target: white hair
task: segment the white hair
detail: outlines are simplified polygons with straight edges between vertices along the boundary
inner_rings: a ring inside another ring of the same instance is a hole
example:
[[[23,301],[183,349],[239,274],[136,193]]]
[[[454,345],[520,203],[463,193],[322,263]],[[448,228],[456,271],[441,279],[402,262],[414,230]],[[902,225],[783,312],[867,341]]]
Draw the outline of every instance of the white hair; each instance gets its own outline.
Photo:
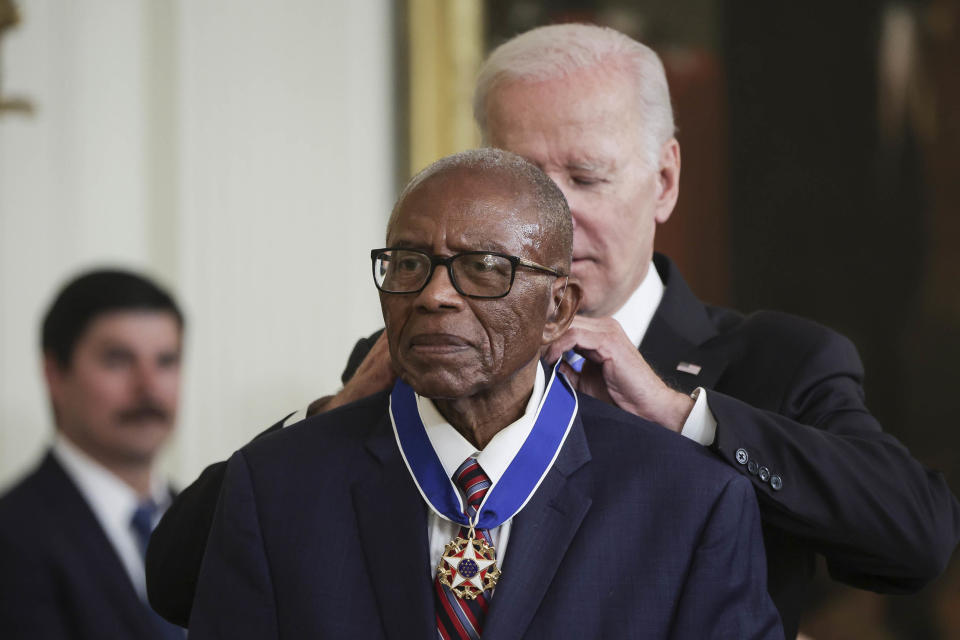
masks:
[[[496,48],[487,58],[479,72],[473,101],[474,117],[484,140],[488,140],[487,99],[499,84],[516,80],[535,82],[564,77],[578,70],[604,64],[623,69],[634,81],[639,103],[638,123],[648,162],[656,166],[661,148],[675,135],[673,113],[664,68],[657,54],[650,48],[611,28],[585,24],[559,24],[536,28],[514,37]]]

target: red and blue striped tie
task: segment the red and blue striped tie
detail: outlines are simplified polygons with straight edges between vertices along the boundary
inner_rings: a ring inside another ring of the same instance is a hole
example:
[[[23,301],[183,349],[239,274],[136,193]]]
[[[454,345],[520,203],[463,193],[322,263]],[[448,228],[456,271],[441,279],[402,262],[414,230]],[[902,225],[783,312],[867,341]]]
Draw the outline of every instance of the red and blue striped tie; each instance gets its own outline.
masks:
[[[478,640],[482,634],[484,620],[489,604],[489,595],[485,592],[472,600],[458,598],[450,589],[435,579],[435,599],[437,626],[440,637],[446,640]],[[470,457],[454,472],[453,479],[465,496],[467,505],[465,513],[472,520],[492,483],[475,458]],[[492,540],[488,530],[475,530],[476,539],[482,539],[492,546]],[[469,528],[461,527],[459,533],[460,538],[468,539]]]

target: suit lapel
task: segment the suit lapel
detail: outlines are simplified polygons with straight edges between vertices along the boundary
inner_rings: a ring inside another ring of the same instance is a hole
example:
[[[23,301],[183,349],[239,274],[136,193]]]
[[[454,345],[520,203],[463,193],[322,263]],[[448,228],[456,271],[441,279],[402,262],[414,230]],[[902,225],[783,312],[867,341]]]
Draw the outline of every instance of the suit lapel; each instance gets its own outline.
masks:
[[[665,382],[688,393],[698,387],[712,388],[727,366],[727,359],[703,347],[712,338],[717,335],[717,331],[707,312],[706,307],[695,297],[670,260],[661,254],[655,254],[654,263],[665,286],[664,294],[640,346],[641,354]]]
[[[591,459],[581,420],[578,415],[557,460],[530,501],[514,519],[511,528],[508,551],[503,568],[503,574],[492,599],[483,634],[484,640],[505,640],[522,638],[582,521],[590,507],[591,499],[569,482],[570,477]]]
[[[427,534],[426,506],[412,481],[394,440],[386,415],[366,443],[368,449],[380,463],[380,470],[353,486],[352,492],[362,546],[385,631],[390,638],[431,637],[436,635]]]
[[[43,478],[42,489],[46,496],[46,503],[56,519],[62,523],[62,531],[68,532],[66,539],[70,545],[79,551],[73,555],[85,565],[88,575],[98,582],[114,608],[113,613],[117,619],[122,620],[131,636],[147,638],[152,636],[146,605],[139,598],[127,572],[118,555],[83,496],[53,455],[48,453],[37,473]]]

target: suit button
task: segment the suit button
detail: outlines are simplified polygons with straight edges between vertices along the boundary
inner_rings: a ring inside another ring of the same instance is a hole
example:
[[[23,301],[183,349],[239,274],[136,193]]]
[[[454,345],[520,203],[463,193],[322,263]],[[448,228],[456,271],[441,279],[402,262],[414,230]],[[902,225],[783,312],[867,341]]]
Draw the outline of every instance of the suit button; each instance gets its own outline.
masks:
[[[750,474],[756,475],[758,472],[759,466],[757,462],[751,459],[748,463],[747,468]]]
[[[773,490],[778,491],[782,488],[783,485],[781,477],[777,475],[772,475],[770,478],[770,485]]]
[[[770,473],[768,468],[764,466],[761,466],[758,471],[758,474],[761,481],[766,482],[770,479]]]
[[[749,460],[749,456],[747,452],[744,448],[740,448],[735,452],[735,456],[738,463],[742,465],[747,464],[748,460]]]

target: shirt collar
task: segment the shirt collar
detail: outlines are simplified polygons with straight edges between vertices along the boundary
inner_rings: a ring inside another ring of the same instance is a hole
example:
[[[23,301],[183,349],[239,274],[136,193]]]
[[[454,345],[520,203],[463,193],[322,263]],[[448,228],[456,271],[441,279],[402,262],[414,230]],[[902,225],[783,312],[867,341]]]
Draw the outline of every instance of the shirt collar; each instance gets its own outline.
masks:
[[[140,501],[138,494],[127,484],[84,452],[61,433],[57,432],[53,446],[53,453],[75,483],[91,508],[105,527],[124,529],[128,527],[133,513]],[[150,496],[158,507],[155,517],[157,520],[172,500],[167,485],[158,474],[151,474],[150,487]]]
[[[493,485],[497,483],[521,447],[532,430],[545,389],[545,377],[542,366],[537,366],[535,383],[523,416],[497,433],[482,451],[479,451],[443,418],[432,401],[417,394],[417,406],[428,437],[448,477],[452,477],[457,468],[469,457],[475,457]]]
[[[643,281],[619,310],[613,314],[613,319],[619,323],[633,344],[639,345],[642,340],[657,309],[663,296],[665,288],[653,262],[651,262]]]

